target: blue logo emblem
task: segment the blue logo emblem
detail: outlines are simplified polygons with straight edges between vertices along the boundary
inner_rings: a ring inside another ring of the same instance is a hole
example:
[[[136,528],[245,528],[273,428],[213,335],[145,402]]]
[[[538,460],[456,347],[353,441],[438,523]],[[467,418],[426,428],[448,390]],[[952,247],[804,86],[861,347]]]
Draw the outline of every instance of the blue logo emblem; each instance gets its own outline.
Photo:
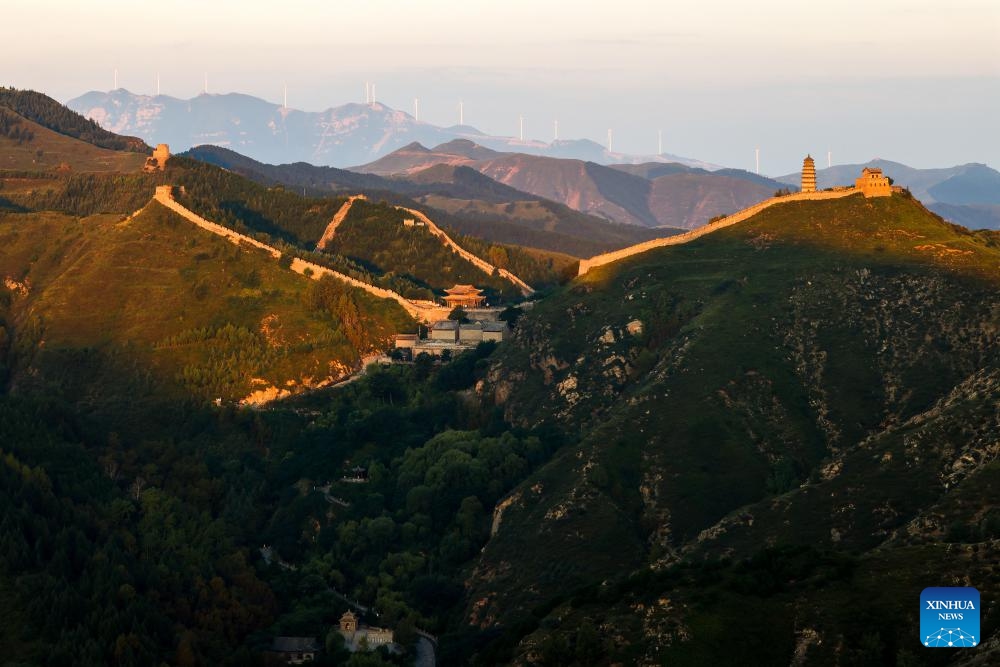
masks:
[[[920,599],[920,638],[923,646],[933,648],[966,648],[978,646],[980,640],[980,594],[976,588],[968,587],[931,587],[923,590]]]

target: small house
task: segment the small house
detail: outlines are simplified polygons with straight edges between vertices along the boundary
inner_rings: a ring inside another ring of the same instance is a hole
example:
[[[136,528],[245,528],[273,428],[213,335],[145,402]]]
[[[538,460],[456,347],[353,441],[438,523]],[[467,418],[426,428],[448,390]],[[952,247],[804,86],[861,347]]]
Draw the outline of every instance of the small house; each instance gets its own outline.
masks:
[[[458,322],[450,320],[440,320],[431,325],[429,332],[429,339],[433,341],[441,341],[454,343],[458,341],[459,326]]]
[[[495,322],[482,322],[482,341],[488,341],[501,342],[509,336],[510,330],[506,322],[500,321]]]
[[[459,342],[465,344],[475,344],[483,340],[483,324],[480,322],[474,322],[459,325]]]

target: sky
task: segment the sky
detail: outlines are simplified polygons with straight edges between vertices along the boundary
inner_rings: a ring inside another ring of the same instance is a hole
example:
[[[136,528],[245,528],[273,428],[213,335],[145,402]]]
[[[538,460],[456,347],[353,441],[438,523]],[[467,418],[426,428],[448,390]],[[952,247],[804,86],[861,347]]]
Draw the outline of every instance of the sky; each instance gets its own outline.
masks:
[[[776,175],[797,171],[806,152],[818,157],[817,165],[861,162],[878,156],[923,168],[979,161],[1000,169],[1000,0],[881,0],[832,2],[769,0],[614,0],[610,2],[547,0],[289,0],[266,2],[255,0],[34,0],[3,7],[6,30],[0,45],[0,84],[40,90],[64,102],[87,91],[112,89],[117,68],[118,85],[138,93],[154,93],[158,72],[163,93],[187,99],[201,92],[207,72],[210,92],[243,92],[280,103],[287,84],[289,106],[313,112],[364,98],[364,82],[375,82],[377,101],[412,113],[414,97],[420,99],[420,119],[442,125],[457,124],[459,99],[464,103],[465,122],[491,134],[516,135],[521,114],[528,138],[551,140],[557,119],[560,138],[589,138],[605,143],[611,128],[616,151],[653,154],[662,130],[664,151],[733,167],[754,168],[754,149],[760,148],[761,173]]]

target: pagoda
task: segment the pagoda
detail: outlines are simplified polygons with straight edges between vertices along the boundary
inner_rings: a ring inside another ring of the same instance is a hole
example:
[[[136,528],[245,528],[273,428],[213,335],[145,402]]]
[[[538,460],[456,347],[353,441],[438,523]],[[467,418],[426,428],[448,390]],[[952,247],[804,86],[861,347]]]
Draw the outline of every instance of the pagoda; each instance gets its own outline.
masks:
[[[482,290],[477,288],[472,285],[465,285],[457,284],[452,287],[445,290],[446,294],[443,298],[446,303],[452,307],[462,306],[463,307],[480,307],[484,304],[486,297],[482,294]]]
[[[814,159],[808,153],[803,162],[801,181],[801,193],[816,192],[816,176]]]

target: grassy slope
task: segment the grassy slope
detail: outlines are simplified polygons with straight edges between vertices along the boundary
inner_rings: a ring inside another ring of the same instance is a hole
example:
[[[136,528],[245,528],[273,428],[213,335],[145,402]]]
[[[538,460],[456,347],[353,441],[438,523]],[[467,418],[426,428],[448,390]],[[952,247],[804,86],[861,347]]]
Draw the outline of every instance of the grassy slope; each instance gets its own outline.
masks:
[[[996,290],[1000,252],[987,238],[940,222],[911,199],[842,200],[777,206],[748,222],[683,246],[652,252],[599,269],[537,308],[493,372],[494,389],[513,392],[505,407],[510,418],[530,423],[553,419],[567,426],[581,425],[582,444],[566,450],[520,488],[521,496],[505,513],[504,528],[488,546],[473,581],[473,602],[487,602],[472,618],[479,622],[507,618],[516,608],[650,560],[667,559],[730,511],[796,485],[824,463],[850,455],[859,441],[924,412],[978,369],[998,367],[995,338],[1000,319]],[[774,524],[790,518],[791,526],[771,529],[778,542],[806,526],[830,536],[829,504],[795,513],[775,512]],[[900,524],[930,498],[917,496],[885,525],[858,522],[851,543],[869,547],[877,534]],[[912,485],[929,481],[918,476],[893,482],[860,463],[858,468],[881,492],[902,497]],[[762,546],[757,529],[723,544],[742,552]],[[937,434],[942,441],[967,438],[953,418]],[[623,326],[634,318],[643,321],[643,334],[627,335]],[[850,497],[858,488],[842,481],[839,497]],[[617,340],[601,343],[608,326]]]
[[[46,171],[55,169],[65,162],[76,172],[124,172],[139,170],[145,161],[145,156],[139,153],[109,150],[50,130],[32,121],[19,116],[21,120],[19,126],[32,132],[34,136],[30,141],[19,142],[0,135],[0,170],[19,170]]]
[[[327,252],[335,253],[362,263],[371,270],[382,274],[390,272],[406,276],[439,291],[458,283],[475,285],[486,288],[507,298],[513,298],[517,293],[516,288],[503,278],[490,276],[450,250],[423,227],[404,227],[403,220],[407,214],[384,205],[360,201],[355,203],[347,219],[338,227],[337,234],[327,248]]]
[[[244,251],[193,226],[154,203],[139,216],[124,223],[119,215],[77,219],[51,213],[5,216],[0,223],[0,238],[5,251],[0,257],[0,274],[24,281],[31,287],[28,297],[15,297],[15,336],[22,348],[22,372],[30,363],[74,369],[62,378],[67,392],[78,392],[101,383],[89,373],[99,374],[113,365],[109,360],[129,358],[138,369],[149,365],[153,378],[147,389],[182,395],[190,392],[203,398],[239,398],[249,393],[254,376],[283,387],[288,380],[317,379],[340,374],[409,320],[395,304],[350,291],[366,320],[366,339],[358,350],[336,319],[310,310],[308,295],[313,283],[280,267],[263,253]],[[22,374],[17,381],[30,383],[30,374]],[[236,331],[214,333],[230,324]],[[32,344],[41,344],[36,355]],[[76,365],[67,363],[79,355]]]

